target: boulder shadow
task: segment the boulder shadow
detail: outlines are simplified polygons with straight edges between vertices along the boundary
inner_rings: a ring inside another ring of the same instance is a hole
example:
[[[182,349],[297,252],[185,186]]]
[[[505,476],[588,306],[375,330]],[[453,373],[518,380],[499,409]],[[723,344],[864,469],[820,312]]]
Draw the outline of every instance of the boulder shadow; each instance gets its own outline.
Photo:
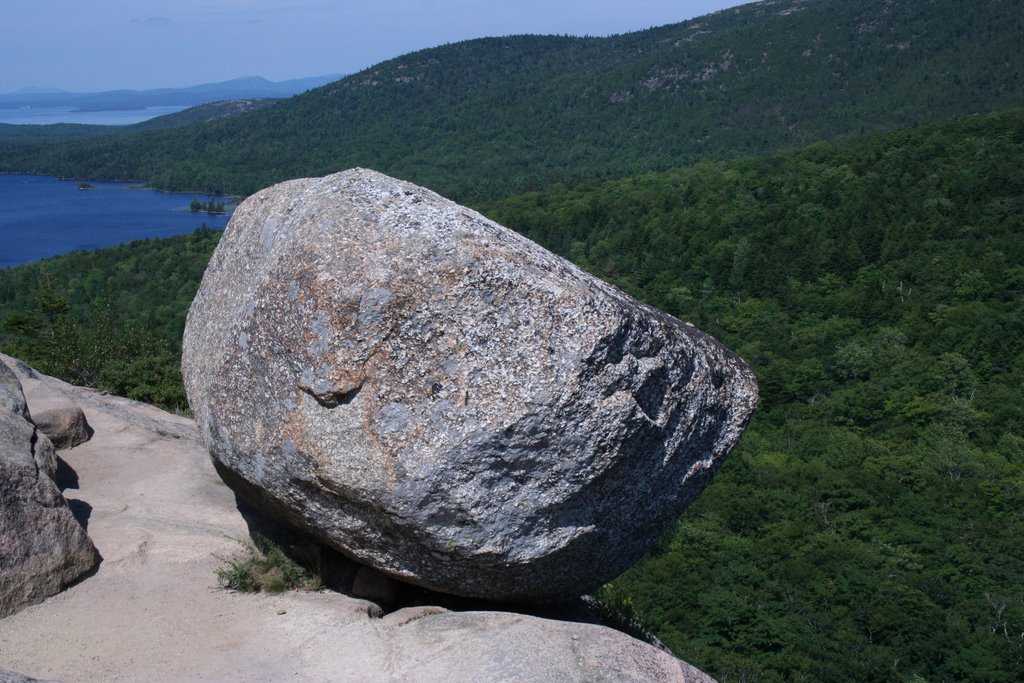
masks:
[[[373,604],[369,614],[377,618],[405,608],[436,607],[455,612],[507,612],[566,622],[607,626],[672,654],[646,627],[627,614],[619,613],[614,607],[602,604],[591,596],[583,595],[555,603],[517,603],[460,596],[439,592],[389,577],[346,556],[297,530],[290,525],[266,513],[236,493],[236,506],[247,525],[250,538],[257,547],[266,553],[268,541],[281,549],[288,557],[317,576],[325,588]]]
[[[280,548],[289,557],[318,576],[326,588],[342,594],[376,604],[379,608],[375,613],[380,616],[408,607],[438,607],[455,612],[488,611],[509,612],[568,622],[616,626],[606,623],[592,606],[593,602],[582,596],[557,603],[540,604],[507,602],[460,596],[439,592],[389,577],[348,557],[272,517],[236,494],[236,506],[247,526],[250,538],[257,547],[269,541]]]
[[[54,480],[59,489],[62,493],[68,489],[79,489],[79,478],[77,473],[64,459],[57,455],[57,467]]]
[[[267,541],[278,547],[291,559],[317,576],[327,588],[343,593],[348,594],[360,565],[334,550],[295,530],[290,526],[266,514],[244,499],[236,494],[236,507],[246,524],[250,539],[256,547],[265,552]]]
[[[53,480],[62,494],[68,490],[77,490],[79,486],[79,478],[77,473],[58,453],[56,457],[57,467]],[[84,500],[63,496],[72,516],[87,534],[93,507]],[[65,589],[95,575],[104,560],[98,549],[94,547],[95,562],[93,568],[80,576],[66,586]]]
[[[448,594],[396,581],[404,587],[402,593],[405,599],[405,603],[396,608],[415,606],[437,606],[453,612],[472,612],[476,611],[507,612],[572,623],[603,624],[601,619],[583,596],[568,599],[560,602],[544,603],[532,603],[499,601]]]
[[[72,498],[65,498],[68,506],[73,516],[84,530],[88,531],[88,523],[93,509],[91,505],[84,501]]]

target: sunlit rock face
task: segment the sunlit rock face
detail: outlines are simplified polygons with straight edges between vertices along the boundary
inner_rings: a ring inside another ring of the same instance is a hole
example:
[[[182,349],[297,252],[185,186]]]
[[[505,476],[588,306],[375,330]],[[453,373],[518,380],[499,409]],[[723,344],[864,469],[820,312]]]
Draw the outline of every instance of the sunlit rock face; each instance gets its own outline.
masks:
[[[253,195],[237,209],[205,274],[187,321],[182,369],[195,418],[220,474],[243,498],[352,557],[396,578],[448,593],[505,600],[553,601],[587,592],[638,561],[707,483],[742,431],[756,403],[756,381],[745,363],[702,331],[638,302],[510,230],[422,188],[369,170],[356,169],[323,178],[291,180]]]

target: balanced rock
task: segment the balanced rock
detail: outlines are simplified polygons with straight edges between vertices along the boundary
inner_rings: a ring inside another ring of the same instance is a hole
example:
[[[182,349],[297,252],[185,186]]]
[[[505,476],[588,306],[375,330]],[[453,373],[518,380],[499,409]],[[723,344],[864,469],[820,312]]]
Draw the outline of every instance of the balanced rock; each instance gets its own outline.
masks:
[[[182,365],[188,397],[203,439],[225,481],[254,505],[387,575],[438,591],[503,600],[552,601],[587,592],[638,561],[706,484],[739,437],[756,403],[756,382],[746,363],[702,332],[629,297],[512,231],[425,189],[371,171],[357,169],[322,178],[294,180],[266,189],[239,205],[208,267],[187,319]]]
[[[97,558],[94,546],[72,513],[54,481],[57,463],[52,443],[32,424],[18,377],[0,361],[0,617],[11,614],[28,605],[43,601],[95,567]]]

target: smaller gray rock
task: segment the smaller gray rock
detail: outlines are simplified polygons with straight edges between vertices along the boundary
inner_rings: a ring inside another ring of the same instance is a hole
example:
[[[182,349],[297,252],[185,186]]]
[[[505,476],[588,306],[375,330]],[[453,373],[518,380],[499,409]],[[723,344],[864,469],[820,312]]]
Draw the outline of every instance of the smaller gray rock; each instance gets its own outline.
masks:
[[[34,442],[32,450],[32,454],[34,462],[40,473],[56,483],[58,466],[58,459],[55,448],[49,438],[36,427],[34,437]]]
[[[31,423],[20,383],[12,371],[0,361],[0,617],[7,616],[56,593],[95,567],[97,560],[96,550],[82,527],[75,518],[53,479],[56,468],[56,455],[48,438]]]
[[[16,440],[18,435],[27,434],[32,424],[31,416],[19,381],[13,371],[0,360],[0,445],[7,439]],[[51,479],[55,478],[57,467],[57,458],[53,445],[45,435],[35,431],[29,438],[32,443],[32,458],[38,468]]]
[[[86,442],[91,438],[92,432],[85,415],[80,407],[64,399],[45,399],[32,402],[31,408],[31,418],[39,430],[48,436],[54,447],[59,450],[71,448]]]

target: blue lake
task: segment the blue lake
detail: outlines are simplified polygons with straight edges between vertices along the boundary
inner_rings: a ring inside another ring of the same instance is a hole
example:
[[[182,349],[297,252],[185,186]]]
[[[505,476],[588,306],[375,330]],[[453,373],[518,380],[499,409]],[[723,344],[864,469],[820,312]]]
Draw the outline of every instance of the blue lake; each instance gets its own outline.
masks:
[[[141,109],[121,110],[82,111],[72,107],[29,107],[8,109],[0,108],[0,123],[24,125],[28,124],[37,125],[64,123],[103,125],[127,125],[142,122],[156,117],[179,112],[188,107],[182,106],[161,106]]]
[[[157,192],[126,183],[88,182],[95,189],[79,189],[79,181],[61,180],[50,177],[0,174],[0,268],[18,265],[72,251],[102,248],[138,239],[165,237],[193,232],[203,224],[218,229],[226,225],[229,216],[189,211],[192,200],[209,201],[209,195],[201,194]]]

